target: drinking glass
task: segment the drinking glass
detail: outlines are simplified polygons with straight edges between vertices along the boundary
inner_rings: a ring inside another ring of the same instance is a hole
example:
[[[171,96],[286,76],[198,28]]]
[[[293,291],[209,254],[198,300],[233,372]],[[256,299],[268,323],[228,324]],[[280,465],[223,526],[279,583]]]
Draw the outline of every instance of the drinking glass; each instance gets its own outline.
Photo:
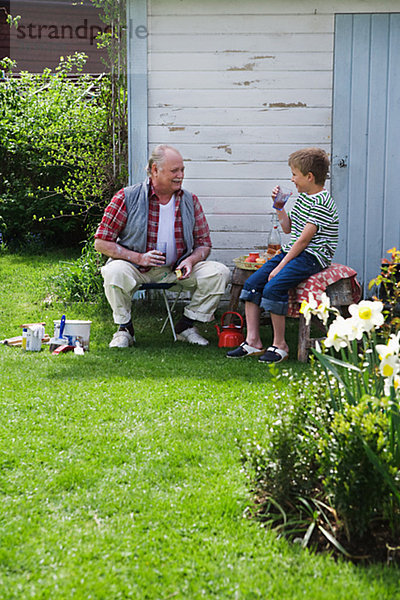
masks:
[[[278,193],[275,198],[273,204],[273,208],[277,209],[278,210],[282,210],[284,207],[287,201],[292,194],[292,191],[288,188],[280,186],[279,185],[279,189]]]

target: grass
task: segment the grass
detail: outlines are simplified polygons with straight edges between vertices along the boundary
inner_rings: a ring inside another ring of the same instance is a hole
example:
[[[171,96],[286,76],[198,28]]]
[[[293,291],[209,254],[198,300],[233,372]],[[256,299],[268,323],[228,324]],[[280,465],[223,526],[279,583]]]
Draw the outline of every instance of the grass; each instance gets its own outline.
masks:
[[[203,326],[201,331],[213,341],[208,349],[172,343],[170,331],[158,334],[163,312],[139,304],[135,307],[138,345],[132,349],[111,351],[106,347],[115,329],[107,305],[47,303],[49,275],[56,273],[62,253],[37,256],[0,255],[0,338],[17,335],[23,322],[45,320],[47,333],[52,333],[52,321],[61,317],[93,320],[90,351],[82,357],[71,354],[52,356],[46,349],[39,353],[24,353],[18,348],[0,347],[0,494],[0,587],[2,599],[100,600],[135,599],[236,599],[391,599],[400,598],[398,569],[378,565],[364,568],[307,552],[279,538],[245,517],[250,497],[235,440],[261,428],[275,415],[279,398],[272,397],[269,370],[255,360],[238,362],[225,359],[225,350],[218,348],[214,326]],[[290,360],[287,368],[296,372],[309,368]],[[291,337],[292,355],[295,356],[295,328]]]

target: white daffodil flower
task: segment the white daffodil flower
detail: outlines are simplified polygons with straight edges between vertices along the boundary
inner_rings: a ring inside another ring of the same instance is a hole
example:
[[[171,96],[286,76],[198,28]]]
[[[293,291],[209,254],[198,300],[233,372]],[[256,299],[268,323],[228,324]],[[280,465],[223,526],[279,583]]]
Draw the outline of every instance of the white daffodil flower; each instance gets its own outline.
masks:
[[[318,306],[316,312],[317,315],[323,323],[325,325],[326,325],[329,317],[330,305],[330,299],[324,291],[321,295],[321,302]]]
[[[340,350],[348,345],[348,325],[343,317],[338,316],[328,329],[327,336],[324,343],[326,347],[334,347],[336,351]]]
[[[345,320],[343,327],[346,333],[346,337],[348,341],[352,341],[356,339],[361,341],[364,331],[360,324],[358,320],[351,317]]]
[[[400,377],[397,375],[392,378],[389,378],[385,379],[384,386],[384,393],[386,396],[390,396],[390,392],[392,386],[394,389],[396,393],[397,394],[400,389]]]
[[[352,317],[357,320],[357,324],[363,331],[368,332],[375,328],[379,328],[383,324],[384,318],[382,313],[383,307],[383,303],[379,301],[368,301],[364,300],[356,304],[350,305],[349,310]]]
[[[381,361],[389,356],[398,356],[400,349],[400,331],[396,334],[391,334],[388,342],[386,345],[382,344],[377,344],[375,347]]]
[[[382,359],[380,363],[379,368],[380,372],[384,378],[393,378],[399,371],[400,364],[399,366],[398,356],[389,355]]]
[[[315,312],[317,308],[317,302],[311,292],[309,292],[309,300],[308,302],[304,300],[302,302],[299,311],[303,315],[305,319],[306,325],[309,325],[311,320],[312,315],[316,313]]]

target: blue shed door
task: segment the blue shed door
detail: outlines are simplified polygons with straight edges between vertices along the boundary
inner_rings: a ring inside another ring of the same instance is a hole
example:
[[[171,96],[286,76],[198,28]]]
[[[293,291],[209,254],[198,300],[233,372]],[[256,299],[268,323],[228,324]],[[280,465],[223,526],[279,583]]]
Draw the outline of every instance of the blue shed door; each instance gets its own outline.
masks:
[[[353,267],[358,273],[358,279],[364,286],[364,296],[368,297],[368,282],[379,273],[381,258],[387,257],[387,250],[400,244],[400,14],[336,14],[335,25],[332,166],[331,171],[333,196],[337,204],[340,218],[340,233],[336,261]]]

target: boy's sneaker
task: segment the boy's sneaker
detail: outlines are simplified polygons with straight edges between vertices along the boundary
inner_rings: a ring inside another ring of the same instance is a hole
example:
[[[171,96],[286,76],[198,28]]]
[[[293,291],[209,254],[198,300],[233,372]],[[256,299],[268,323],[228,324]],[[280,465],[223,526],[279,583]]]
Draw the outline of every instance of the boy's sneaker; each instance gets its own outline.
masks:
[[[112,339],[108,346],[111,348],[127,348],[133,345],[136,339],[128,331],[123,329],[124,330],[119,330],[114,334]]]

